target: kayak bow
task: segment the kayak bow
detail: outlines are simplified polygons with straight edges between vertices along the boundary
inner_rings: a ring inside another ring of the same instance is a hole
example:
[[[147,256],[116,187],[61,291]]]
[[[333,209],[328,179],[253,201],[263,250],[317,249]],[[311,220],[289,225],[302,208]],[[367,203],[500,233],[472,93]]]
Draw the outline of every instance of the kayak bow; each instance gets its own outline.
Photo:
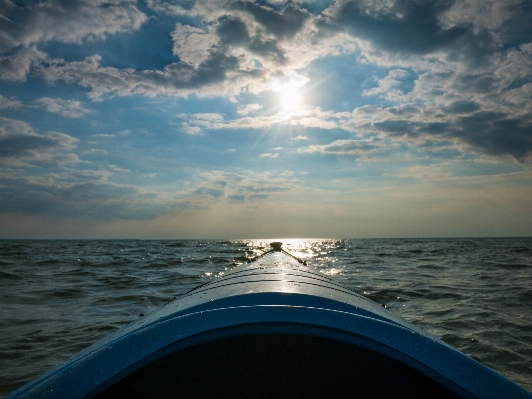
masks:
[[[272,250],[235,269],[221,278],[198,287],[94,344],[63,364],[11,394],[6,398],[97,398],[254,397],[327,397],[341,396],[380,398],[532,398],[530,393],[499,374],[468,357],[381,306],[327,278],[283,250],[280,243],[274,243]]]

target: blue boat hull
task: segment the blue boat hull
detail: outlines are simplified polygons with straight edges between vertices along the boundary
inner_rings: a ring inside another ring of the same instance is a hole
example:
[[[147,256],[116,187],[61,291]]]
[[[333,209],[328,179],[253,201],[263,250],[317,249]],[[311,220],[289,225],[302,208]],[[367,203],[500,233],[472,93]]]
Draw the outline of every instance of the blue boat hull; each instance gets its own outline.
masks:
[[[8,398],[164,398],[187,397],[304,397],[343,396],[376,398],[532,398],[532,394],[495,372],[457,351],[377,304],[351,290],[339,285],[281,250],[276,250],[238,268],[220,279],[201,286],[108,336],[37,380],[12,393]]]

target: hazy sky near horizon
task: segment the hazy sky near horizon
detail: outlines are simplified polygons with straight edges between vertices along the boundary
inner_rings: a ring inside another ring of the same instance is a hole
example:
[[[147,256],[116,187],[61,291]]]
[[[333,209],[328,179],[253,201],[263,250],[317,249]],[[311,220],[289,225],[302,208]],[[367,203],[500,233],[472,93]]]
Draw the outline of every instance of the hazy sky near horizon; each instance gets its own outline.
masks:
[[[513,236],[532,235],[532,3],[528,0],[359,0],[355,1],[69,0],[0,0],[0,238],[145,238]]]

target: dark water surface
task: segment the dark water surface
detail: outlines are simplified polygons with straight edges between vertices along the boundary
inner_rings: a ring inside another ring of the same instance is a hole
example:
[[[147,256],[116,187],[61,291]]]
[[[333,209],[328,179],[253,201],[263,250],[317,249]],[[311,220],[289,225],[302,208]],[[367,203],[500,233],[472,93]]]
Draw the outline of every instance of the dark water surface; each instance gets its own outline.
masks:
[[[0,398],[113,331],[138,318],[139,314],[159,306],[201,284],[215,279],[268,248],[269,240],[194,241],[86,240],[74,241],[0,240]],[[532,392],[532,238],[499,238],[461,239],[365,239],[283,240],[285,249],[299,257],[306,258],[309,264],[339,283],[357,290],[378,303],[385,303],[388,308],[468,355],[501,373]]]

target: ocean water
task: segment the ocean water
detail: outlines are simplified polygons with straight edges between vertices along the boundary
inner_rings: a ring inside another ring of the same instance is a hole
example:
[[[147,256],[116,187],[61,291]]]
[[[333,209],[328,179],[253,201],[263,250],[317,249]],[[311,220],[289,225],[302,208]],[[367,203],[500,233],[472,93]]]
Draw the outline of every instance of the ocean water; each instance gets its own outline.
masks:
[[[0,240],[0,398],[62,362],[99,339],[134,320],[141,314],[159,306],[201,284],[218,278],[240,264],[268,249],[270,240],[185,240],[181,241],[107,240]],[[327,239],[283,240],[284,248],[339,283],[352,288],[396,313],[532,392],[532,238],[457,238],[453,239]]]

